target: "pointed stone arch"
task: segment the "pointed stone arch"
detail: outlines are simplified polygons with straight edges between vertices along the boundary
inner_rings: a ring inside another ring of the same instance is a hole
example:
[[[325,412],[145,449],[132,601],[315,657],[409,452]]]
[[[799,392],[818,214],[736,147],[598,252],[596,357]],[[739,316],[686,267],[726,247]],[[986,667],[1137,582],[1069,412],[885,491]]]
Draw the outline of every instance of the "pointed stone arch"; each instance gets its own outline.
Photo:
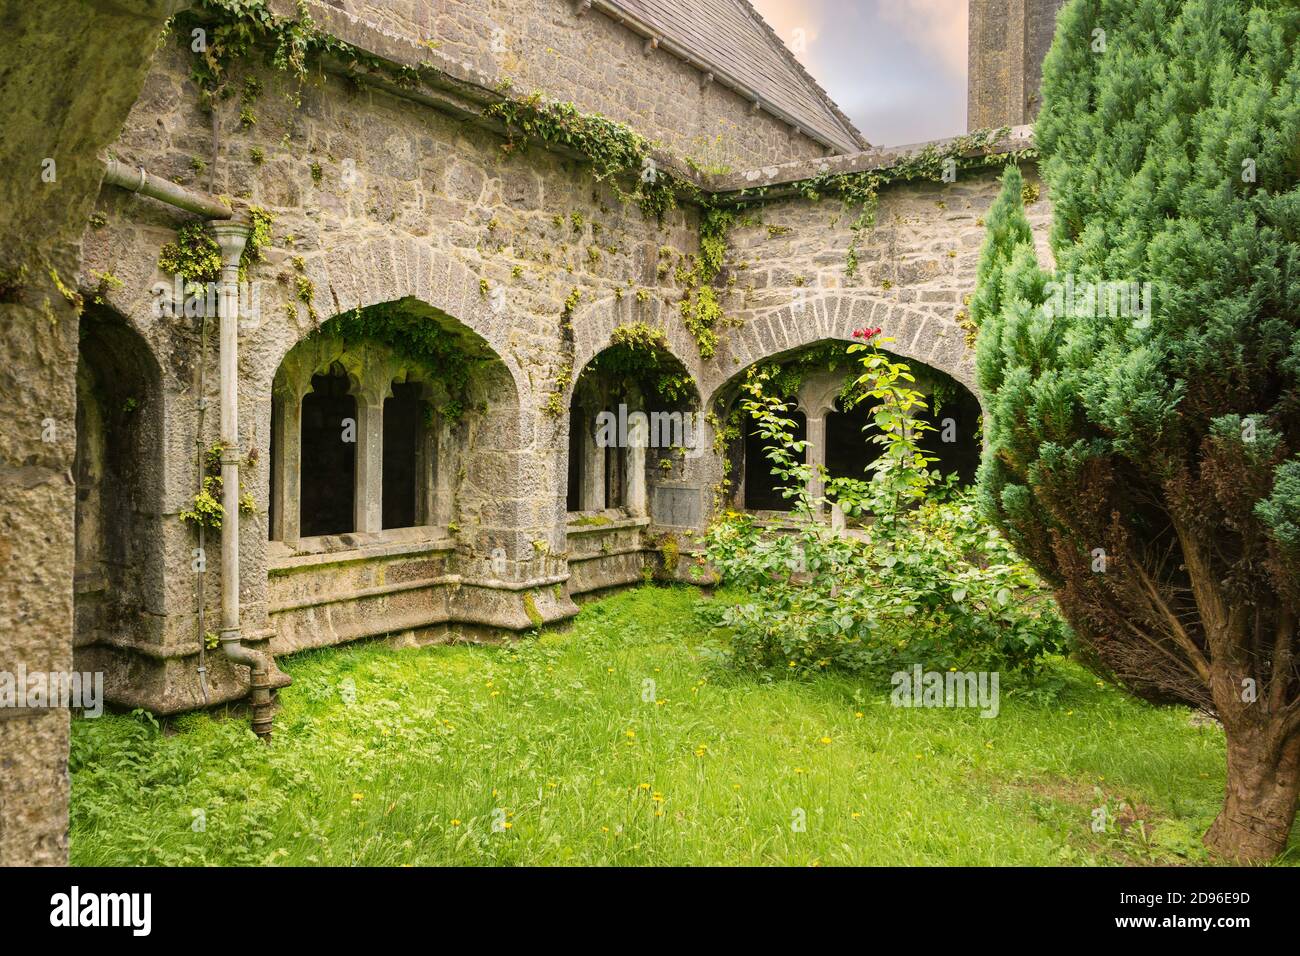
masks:
[[[709,406],[752,365],[827,340],[853,341],[854,329],[881,326],[883,336],[894,340],[886,349],[899,357],[918,361],[949,375],[981,399],[975,381],[974,354],[967,344],[965,331],[950,319],[922,309],[866,295],[833,294],[809,300],[801,313],[790,307],[744,316],[742,326],[730,332],[702,387]]]
[[[705,397],[703,364],[699,357],[697,346],[672,309],[656,296],[640,303],[631,292],[620,297],[608,296],[577,310],[571,319],[574,331],[573,352],[573,381],[563,397],[566,403],[571,399],[573,387],[581,373],[597,355],[610,346],[613,332],[620,327],[640,323],[662,331],[667,339],[667,350],[689,373],[701,397]]]
[[[482,339],[510,371],[521,407],[532,405],[533,387],[511,345],[511,310],[508,303],[498,311],[492,296],[483,294],[479,275],[448,252],[416,238],[398,236],[327,247],[322,254],[304,257],[304,273],[313,291],[311,306],[319,316],[332,317],[353,310],[411,298],[450,318]],[[290,349],[314,328],[300,315],[301,336],[296,340],[276,342],[278,353],[269,360],[270,369],[277,368]]]

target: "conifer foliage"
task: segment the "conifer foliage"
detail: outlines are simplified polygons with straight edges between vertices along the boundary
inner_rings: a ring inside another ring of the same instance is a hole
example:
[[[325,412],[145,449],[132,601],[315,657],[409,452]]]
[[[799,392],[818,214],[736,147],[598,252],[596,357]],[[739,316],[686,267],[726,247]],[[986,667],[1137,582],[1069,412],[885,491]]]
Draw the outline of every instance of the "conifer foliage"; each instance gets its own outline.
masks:
[[[1021,201],[1021,173],[1009,167],[988,227],[971,314],[978,326],[977,374],[987,402],[987,446],[980,476],[983,506],[1021,554],[1052,584],[1086,658],[1141,697],[1197,705],[1218,716],[1226,730],[1228,774],[1224,807],[1204,839],[1212,850],[1238,861],[1271,859],[1286,847],[1300,790],[1300,199],[1300,6],[1286,0],[1069,0],[1044,69],[1043,106],[1036,131],[1053,208],[1054,274],[1040,267]]]

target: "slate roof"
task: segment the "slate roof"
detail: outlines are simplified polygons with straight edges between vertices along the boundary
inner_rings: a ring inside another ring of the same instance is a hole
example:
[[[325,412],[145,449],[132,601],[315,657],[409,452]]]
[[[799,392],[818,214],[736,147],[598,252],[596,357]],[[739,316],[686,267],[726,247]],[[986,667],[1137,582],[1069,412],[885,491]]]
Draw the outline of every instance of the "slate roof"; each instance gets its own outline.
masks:
[[[775,106],[806,131],[844,153],[856,152],[868,145],[866,141],[747,0],[608,0],[602,5],[620,11],[718,71],[718,79],[724,82],[724,74],[752,90],[766,105]]]

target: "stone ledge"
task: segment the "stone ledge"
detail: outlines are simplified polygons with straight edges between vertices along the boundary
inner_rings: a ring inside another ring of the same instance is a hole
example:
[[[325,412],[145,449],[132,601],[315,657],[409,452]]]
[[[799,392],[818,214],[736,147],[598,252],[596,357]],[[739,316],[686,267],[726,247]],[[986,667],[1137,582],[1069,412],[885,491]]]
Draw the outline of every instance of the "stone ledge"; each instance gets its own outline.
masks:
[[[455,551],[456,544],[445,528],[437,527],[394,529],[377,533],[314,537],[301,539],[297,548],[292,549],[282,542],[271,541],[268,550],[268,575],[284,574],[301,569],[318,569],[329,565],[416,554]]]
[[[932,148],[944,148],[959,142],[963,137],[952,137],[927,142],[891,147],[878,147],[849,155],[797,161],[712,177],[709,186],[714,193],[727,193],[784,186],[828,175],[839,175],[886,169]],[[1013,153],[1032,148],[1035,144],[1032,126],[1017,126],[987,148],[968,154],[993,156],[1005,153]]]
[[[570,520],[566,525],[566,536],[583,536],[649,526],[651,522],[649,518],[643,516],[627,518],[611,518],[588,523],[580,523]]]

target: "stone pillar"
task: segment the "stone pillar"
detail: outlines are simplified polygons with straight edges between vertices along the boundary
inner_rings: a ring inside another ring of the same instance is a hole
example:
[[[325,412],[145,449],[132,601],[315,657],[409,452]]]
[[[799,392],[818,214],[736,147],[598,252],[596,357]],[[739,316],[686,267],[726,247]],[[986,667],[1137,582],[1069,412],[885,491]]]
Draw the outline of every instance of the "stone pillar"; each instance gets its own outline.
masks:
[[[384,401],[392,394],[391,384],[394,371],[386,361],[375,361],[364,369],[352,393],[356,400],[356,450],[355,465],[354,530],[359,533],[376,533],[382,530],[383,426]]]
[[[604,511],[606,498],[606,448],[597,442],[596,427],[596,410],[589,405],[580,409],[582,471],[581,475],[580,504],[583,511]]]
[[[277,450],[277,458],[271,478],[271,494],[274,504],[271,537],[295,549],[300,541],[301,436],[303,392],[296,382],[294,385],[277,385],[273,392],[276,425],[273,441]]]
[[[416,511],[416,523],[421,526],[436,525],[437,503],[435,494],[437,469],[436,446],[437,428],[435,424],[421,427],[416,453],[416,480],[417,484]]]
[[[825,468],[827,449],[827,416],[835,410],[837,398],[845,379],[845,373],[820,372],[809,376],[801,387],[798,396],[798,408],[805,413],[806,421],[807,454],[806,463],[811,467],[807,490],[814,503],[825,494]],[[815,511],[820,515],[821,509],[815,505]]]
[[[648,500],[646,470],[647,449],[650,441],[650,423],[646,412],[639,410],[628,414],[628,442],[625,479],[625,505],[629,514],[635,518],[648,515]],[[634,394],[629,400],[629,404],[641,409],[641,400]]]
[[[806,411],[807,460],[810,470],[808,485],[808,493],[814,504],[814,510],[821,511],[816,502],[825,494],[824,472],[826,459],[826,409],[818,411]]]

